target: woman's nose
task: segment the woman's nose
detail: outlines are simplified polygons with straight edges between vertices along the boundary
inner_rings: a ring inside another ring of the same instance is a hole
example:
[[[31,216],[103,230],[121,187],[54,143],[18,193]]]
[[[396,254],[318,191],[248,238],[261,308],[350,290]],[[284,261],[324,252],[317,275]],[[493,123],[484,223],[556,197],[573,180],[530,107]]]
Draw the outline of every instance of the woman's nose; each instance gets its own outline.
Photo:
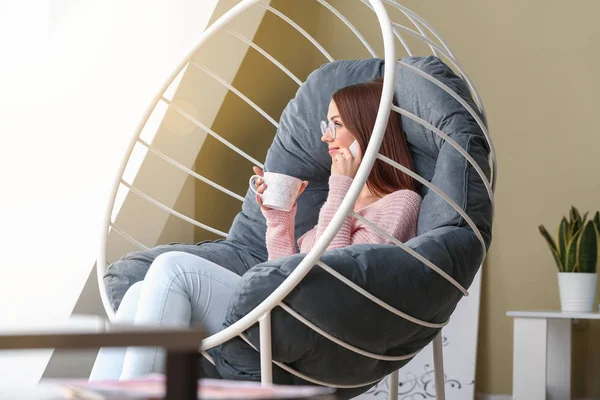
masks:
[[[325,142],[326,143],[333,141],[333,140],[330,135],[326,132],[325,134],[322,134],[321,141]]]

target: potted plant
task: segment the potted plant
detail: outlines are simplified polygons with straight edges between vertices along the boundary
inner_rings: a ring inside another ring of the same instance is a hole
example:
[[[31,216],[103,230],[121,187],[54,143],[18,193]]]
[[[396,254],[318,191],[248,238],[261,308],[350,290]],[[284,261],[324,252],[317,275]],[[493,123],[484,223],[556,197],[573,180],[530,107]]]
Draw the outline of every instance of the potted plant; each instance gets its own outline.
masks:
[[[563,216],[558,229],[558,236],[556,242],[542,224],[539,226],[540,234],[546,239],[558,268],[558,279],[562,312],[592,312],[596,290],[597,272],[599,261],[598,253],[600,245],[600,212],[596,212],[593,219],[587,220],[587,211],[582,217],[576,208],[572,206],[568,220]]]

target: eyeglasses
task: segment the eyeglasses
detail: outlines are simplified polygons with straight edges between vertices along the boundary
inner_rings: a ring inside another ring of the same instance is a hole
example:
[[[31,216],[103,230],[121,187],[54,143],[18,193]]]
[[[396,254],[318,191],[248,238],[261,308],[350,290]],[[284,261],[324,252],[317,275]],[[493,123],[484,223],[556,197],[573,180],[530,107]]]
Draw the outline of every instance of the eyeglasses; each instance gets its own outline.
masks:
[[[322,120],[320,124],[322,135],[325,135],[327,132],[333,141],[336,137],[336,127],[334,121],[330,120],[327,122]]]

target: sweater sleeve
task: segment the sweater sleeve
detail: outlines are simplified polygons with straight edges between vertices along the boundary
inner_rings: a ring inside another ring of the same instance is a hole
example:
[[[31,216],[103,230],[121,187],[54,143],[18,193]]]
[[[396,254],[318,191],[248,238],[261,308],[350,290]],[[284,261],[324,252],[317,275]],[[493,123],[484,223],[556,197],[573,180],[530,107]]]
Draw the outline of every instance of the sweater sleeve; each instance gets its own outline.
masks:
[[[342,175],[331,175],[329,179],[329,192],[328,197],[319,214],[318,223],[314,240],[316,242],[320,238],[332,219],[346,195],[353,181],[350,177]],[[340,248],[348,246],[352,244],[351,223],[351,216],[348,216],[331,242],[327,249]]]
[[[261,209],[266,219],[266,244],[269,260],[291,255],[296,254],[295,237],[295,219],[297,207],[295,203],[293,207],[289,212],[272,209]]]

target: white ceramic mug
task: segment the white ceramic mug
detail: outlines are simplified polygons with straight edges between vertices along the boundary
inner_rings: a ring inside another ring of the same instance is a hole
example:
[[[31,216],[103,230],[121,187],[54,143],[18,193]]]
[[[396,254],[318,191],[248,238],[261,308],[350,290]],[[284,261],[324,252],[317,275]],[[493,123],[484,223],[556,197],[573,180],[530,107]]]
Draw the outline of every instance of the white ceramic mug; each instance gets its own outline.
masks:
[[[270,208],[289,212],[292,208],[302,184],[301,180],[292,176],[271,172],[264,172],[264,178],[257,175],[251,176],[249,182],[250,189],[255,193],[260,195],[264,206]],[[256,180],[262,178],[267,186],[263,193],[259,194],[255,185]]]

